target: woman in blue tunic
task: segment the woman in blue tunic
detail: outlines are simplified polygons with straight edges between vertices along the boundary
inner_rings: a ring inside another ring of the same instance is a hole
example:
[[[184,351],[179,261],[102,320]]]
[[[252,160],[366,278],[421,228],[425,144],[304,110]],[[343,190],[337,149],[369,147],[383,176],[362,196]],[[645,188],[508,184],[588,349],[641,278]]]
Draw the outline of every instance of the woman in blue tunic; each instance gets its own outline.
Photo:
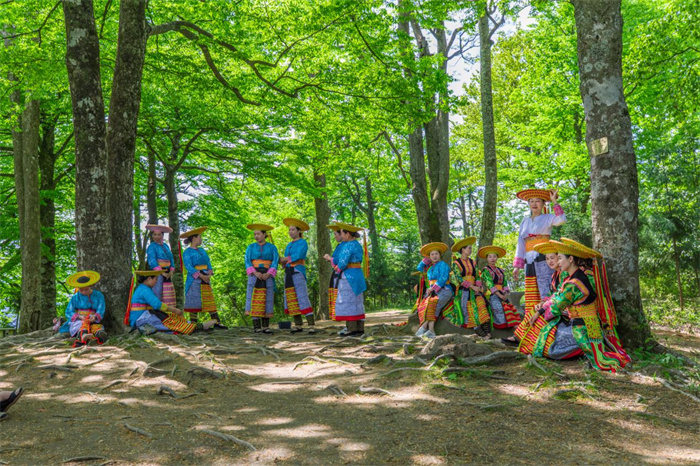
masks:
[[[433,242],[422,246],[420,252],[424,259],[417,265],[417,271],[426,272],[429,286],[421,303],[418,307],[418,313],[420,326],[415,336],[430,338],[436,338],[434,327],[437,319],[443,311],[451,302],[454,294],[449,282],[450,268],[447,263],[441,260],[442,256],[449,247],[443,242]]]
[[[304,221],[293,218],[286,218],[282,221],[288,228],[288,232],[291,239],[285,249],[284,255],[279,262],[285,266],[285,292],[284,296],[285,314],[293,317],[295,326],[290,333],[297,333],[303,331],[303,316],[305,317],[309,326],[309,333],[315,333],[315,321],[313,311],[308,292],[306,273],[306,259],[308,248],[308,243],[302,236],[304,232],[310,229],[309,225]]]
[[[206,251],[202,246],[202,234],[208,227],[200,227],[179,235],[189,247],[183,252],[183,266],[187,273],[185,285],[185,298],[184,311],[189,313],[190,321],[194,323],[198,321],[197,313],[204,312],[209,313],[211,319],[217,321],[213,328],[228,329],[220,321],[210,281],[213,274],[212,264]]]
[[[335,320],[340,321],[345,321],[347,325],[347,333],[340,333],[341,336],[359,336],[364,334],[364,323],[365,315],[363,294],[367,287],[362,268],[362,262],[366,252],[357,240],[360,235],[361,228],[348,224],[338,222],[336,224],[339,229],[342,242],[335,253],[338,257],[334,258],[327,254],[324,257],[332,266],[338,276],[337,285],[337,296],[335,302]]]
[[[245,313],[253,318],[254,332],[268,334],[272,333],[269,327],[269,323],[274,311],[274,301],[275,279],[279,262],[279,254],[277,248],[272,244],[267,242],[268,234],[275,227],[265,224],[250,224],[246,227],[254,232],[255,241],[246,248],[245,259],[246,273],[248,277]]]
[[[197,330],[206,330],[212,327],[217,322],[213,319],[203,323],[189,323],[183,316],[183,311],[159,300],[152,289],[156,284],[158,276],[162,274],[162,271],[148,270],[150,271],[135,271],[138,285],[131,294],[125,315],[124,324],[136,329],[145,334],[151,334],[157,331],[182,333],[188,335]]]
[[[176,306],[176,296],[174,287],[172,282],[172,278],[175,271],[175,263],[173,255],[169,246],[164,241],[164,233],[172,233],[173,229],[168,226],[147,224],[146,229],[150,231],[149,235],[151,240],[146,252],[148,268],[152,270],[161,270],[164,272],[158,276],[158,280],[153,289],[154,294],[162,301],[172,306]]]
[[[101,292],[92,288],[100,280],[100,274],[94,271],[82,271],[71,275],[67,280],[68,285],[77,290],[70,300],[66,309],[65,316],[67,320],[66,325],[71,336],[75,338],[74,347],[87,344],[92,340],[96,340],[98,344],[102,344],[107,340],[107,335],[101,323],[105,314],[105,299]]]

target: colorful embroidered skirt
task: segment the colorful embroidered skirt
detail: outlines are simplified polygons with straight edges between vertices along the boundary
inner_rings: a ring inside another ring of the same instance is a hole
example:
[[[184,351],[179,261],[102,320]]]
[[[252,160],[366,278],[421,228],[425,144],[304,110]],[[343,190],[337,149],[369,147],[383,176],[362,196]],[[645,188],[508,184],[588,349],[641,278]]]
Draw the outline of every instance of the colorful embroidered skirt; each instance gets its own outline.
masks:
[[[311,314],[313,311],[308,292],[306,277],[301,273],[288,268],[285,273],[285,292],[284,296],[285,314],[293,316],[296,315],[304,315]]]
[[[336,320],[335,315],[335,307],[337,299],[338,294],[338,290],[337,286],[338,276],[336,272],[333,272],[331,276],[328,291],[329,317],[330,320]]]
[[[492,294],[489,300],[493,317],[493,327],[501,329],[515,327],[520,323],[521,319],[520,315],[515,307],[508,300],[501,300],[497,295]]]
[[[461,295],[461,307],[464,317],[464,327],[469,328],[474,328],[490,321],[490,317],[484,297],[481,295],[477,295],[471,290],[462,290]]]
[[[166,280],[161,274],[157,279],[156,285],[154,285],[152,289],[154,293],[158,298],[162,302],[172,307],[176,307],[176,296],[174,287],[172,281],[169,279]]]
[[[69,328],[70,334],[72,337],[76,337],[82,340],[82,336],[86,334],[94,334],[104,329],[103,324],[93,323],[89,321],[89,316],[96,313],[90,310],[76,310],[75,314],[81,318],[75,320],[70,323]]]
[[[270,277],[264,281],[259,279],[253,275],[248,275],[246,303],[245,312],[254,318],[272,317],[274,310],[274,293],[275,285],[274,278]]]
[[[420,324],[422,325],[425,321],[436,321],[439,316],[453,307],[453,297],[452,288],[448,286],[445,286],[438,291],[436,295],[427,292],[427,295],[420,303],[417,310]]]
[[[185,295],[185,300],[184,311],[192,313],[207,312],[212,313],[217,311],[216,305],[211,285],[203,282],[198,278],[193,280]]]
[[[152,326],[158,331],[179,333],[187,335],[192,334],[196,328],[196,324],[190,323],[183,316],[158,310],[148,309],[143,312],[136,321],[134,326],[138,328],[148,324]]]
[[[340,321],[350,321],[361,320],[365,318],[364,301],[363,293],[356,295],[346,277],[342,274],[338,282],[337,297],[334,310],[335,320]]]
[[[529,321],[533,314],[535,305],[540,302],[550,294],[550,286],[553,270],[549,268],[545,261],[539,258],[535,262],[526,265],[525,290],[525,314],[520,323],[516,328],[514,334],[518,340],[522,340],[529,327]]]

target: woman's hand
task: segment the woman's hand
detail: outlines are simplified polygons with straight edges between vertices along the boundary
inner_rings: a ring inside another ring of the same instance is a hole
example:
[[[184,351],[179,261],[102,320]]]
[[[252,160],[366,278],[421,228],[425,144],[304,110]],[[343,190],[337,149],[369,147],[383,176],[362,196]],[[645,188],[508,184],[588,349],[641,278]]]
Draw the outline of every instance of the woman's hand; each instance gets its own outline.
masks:
[[[513,280],[517,281],[519,277],[519,270],[521,269],[515,268],[513,270],[513,275],[512,273]]]
[[[535,312],[531,317],[529,323],[530,325],[534,325],[537,320],[539,317],[540,316],[538,312]]]
[[[332,257],[328,254],[326,254],[322,257],[326,260],[330,262],[331,260],[332,262]]]
[[[558,198],[558,190],[551,190],[549,191],[550,195],[550,200],[553,204],[557,202]]]

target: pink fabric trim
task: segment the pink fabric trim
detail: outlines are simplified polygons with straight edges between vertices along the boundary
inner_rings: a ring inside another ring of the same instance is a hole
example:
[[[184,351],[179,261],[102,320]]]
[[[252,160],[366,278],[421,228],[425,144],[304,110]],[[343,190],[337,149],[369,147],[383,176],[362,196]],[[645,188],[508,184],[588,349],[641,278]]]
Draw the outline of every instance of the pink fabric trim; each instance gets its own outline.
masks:
[[[542,307],[545,309],[544,317],[547,321],[551,320],[555,317],[554,316],[551,311],[551,301],[548,297],[544,302]]]
[[[170,267],[170,272],[172,272],[176,269],[174,267]]]
[[[159,271],[163,269],[159,266],[156,267],[152,270],[156,270]]]
[[[426,266],[428,266],[432,264],[432,260],[428,257],[424,257],[422,261]]]
[[[430,287],[430,291],[438,292],[441,288],[441,287],[436,284],[435,284]]]
[[[494,292],[498,291],[497,287],[495,286],[490,289],[491,293],[496,293]]]
[[[333,269],[338,273],[341,273],[341,271],[337,265],[333,265]]]
[[[502,291],[504,293],[509,293],[510,291],[511,290],[507,287],[504,287]]]
[[[272,268],[268,269],[268,272],[271,277],[276,277],[277,271],[277,269],[275,268]]]
[[[473,285],[473,282],[472,282],[465,280],[461,283],[461,287],[468,288]]]
[[[102,318],[102,317],[99,313],[95,312],[95,321],[93,322],[101,322]]]
[[[255,272],[255,268],[251,266],[247,268],[246,269],[246,273],[247,275],[251,275]]]
[[[286,259],[286,262],[290,263],[292,262],[291,257],[292,256],[288,256],[284,259]]]
[[[523,269],[525,266],[525,262],[524,258],[519,257],[515,257],[513,262],[513,266],[514,268]]]
[[[198,270],[197,273],[196,271],[193,275],[193,278],[197,279],[198,277],[199,279],[200,273]]]
[[[476,286],[481,288],[483,285],[482,281],[481,280],[477,280],[475,283]]]
[[[554,213],[556,216],[560,216],[564,214],[564,211],[560,204],[556,204],[553,209]]]
[[[75,322],[73,321],[77,320],[78,316],[78,313],[75,313],[71,318],[71,322]]]

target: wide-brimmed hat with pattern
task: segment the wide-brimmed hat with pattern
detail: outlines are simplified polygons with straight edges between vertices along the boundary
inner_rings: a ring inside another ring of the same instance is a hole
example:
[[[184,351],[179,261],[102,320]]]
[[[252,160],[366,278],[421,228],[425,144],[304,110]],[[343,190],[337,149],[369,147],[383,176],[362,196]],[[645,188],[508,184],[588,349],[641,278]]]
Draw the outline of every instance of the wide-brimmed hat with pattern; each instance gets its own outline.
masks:
[[[311,228],[310,227],[307,223],[299,219],[293,218],[286,218],[282,221],[287,227],[294,226],[298,228],[299,230],[303,231],[307,231]]]
[[[168,233],[172,233],[173,229],[170,227],[166,225],[147,224],[145,228],[150,231],[157,232]]]
[[[527,202],[529,199],[536,198],[542,199],[545,202],[550,202],[551,197],[550,195],[550,191],[543,189],[527,189],[519,191],[515,196]]]
[[[595,257],[595,251],[588,247],[578,242],[569,239],[566,243],[562,242],[552,241],[556,248],[558,253],[563,254],[569,256],[569,255],[580,258],[585,259],[591,258]]]
[[[496,254],[498,258],[500,258],[506,255],[506,251],[504,248],[492,245],[490,245],[481,247],[478,251],[478,257],[486,259],[488,254]]]
[[[262,223],[251,223],[246,226],[246,228],[252,231],[261,231],[266,232],[270,231],[274,229],[274,226]]]
[[[208,227],[204,226],[205,227],[200,227],[193,229],[181,234],[179,238],[186,238],[197,235],[201,235]]]
[[[476,237],[472,236],[463,239],[453,244],[451,250],[456,253],[460,253],[461,249],[467,246],[473,245],[476,241]]]
[[[579,249],[584,251],[588,253],[591,258],[603,258],[602,254],[598,251],[592,248],[586,246],[581,243],[569,238],[562,237],[560,241],[564,244],[572,244],[576,245]]]
[[[94,285],[96,283],[100,280],[100,274],[95,271],[87,270],[89,271],[81,271],[73,274],[67,278],[66,282],[70,287],[75,288],[82,288]]]
[[[422,256],[427,257],[432,251],[436,250],[443,254],[448,248],[447,244],[440,242],[432,242],[426,244],[421,247],[420,252]]]
[[[340,229],[353,233],[359,232],[364,230],[364,228],[358,227],[354,225],[346,223],[340,222],[336,222],[336,226]]]
[[[548,254],[553,253],[557,253],[557,249],[556,246],[552,240],[549,240],[535,245],[534,247],[535,251],[545,255]]]

